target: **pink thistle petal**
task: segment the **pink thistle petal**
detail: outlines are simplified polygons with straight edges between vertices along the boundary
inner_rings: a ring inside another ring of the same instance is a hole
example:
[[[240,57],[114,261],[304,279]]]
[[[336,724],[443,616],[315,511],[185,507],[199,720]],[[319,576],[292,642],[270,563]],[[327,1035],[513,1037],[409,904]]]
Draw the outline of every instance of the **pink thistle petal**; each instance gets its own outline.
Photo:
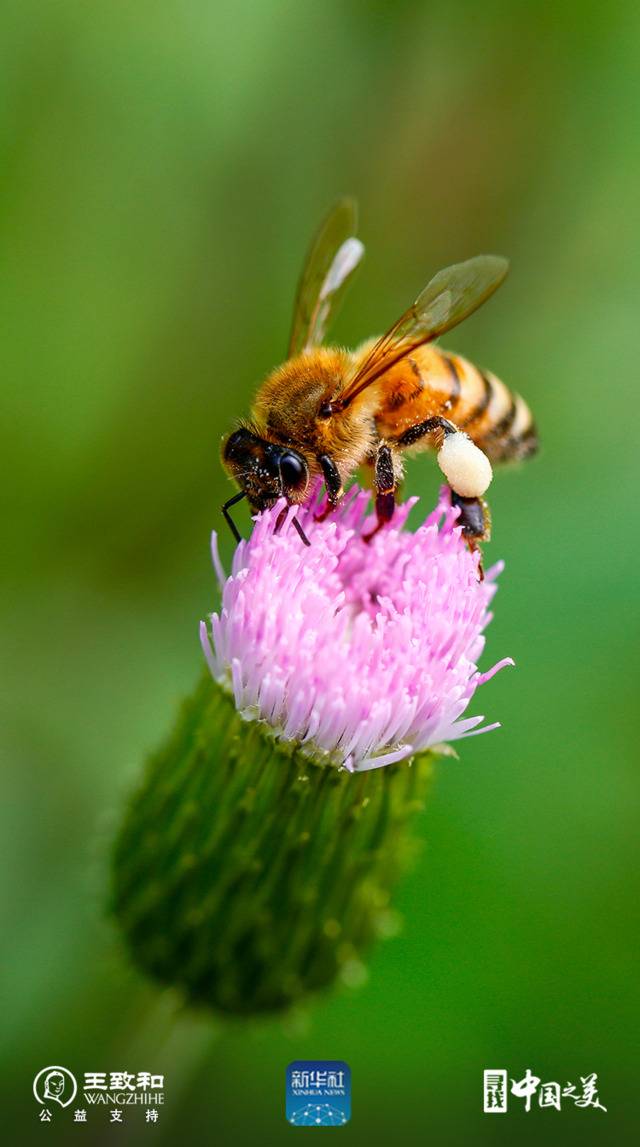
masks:
[[[477,676],[476,681],[476,685],[484,684],[490,680],[502,669],[507,666],[515,667],[515,662],[510,656],[499,661],[489,670]]]
[[[212,676],[216,677],[218,670],[217,662],[212,648],[206,624],[203,620],[200,624],[200,638],[203,651]]]
[[[492,730],[497,723],[479,728],[483,717],[463,717],[477,689],[513,660],[504,658],[482,674],[477,665],[502,563],[496,563],[480,583],[477,572],[478,556],[469,553],[456,522],[458,513],[444,487],[436,507],[414,534],[403,528],[415,498],[398,507],[392,522],[367,543],[362,540],[373,524],[368,493],[354,485],[342,502],[323,522],[315,519],[326,503],[317,487],[304,507],[288,507],[283,500],[257,516],[251,538],[238,544],[228,577],[219,560],[216,535],[212,536],[212,559],[222,593],[222,606],[201,629],[202,648],[212,676],[229,688],[242,715],[267,721],[278,735],[353,772],[379,768],[443,743]],[[305,547],[291,522],[296,515],[311,544]],[[276,533],[275,527],[283,508],[286,513]]]

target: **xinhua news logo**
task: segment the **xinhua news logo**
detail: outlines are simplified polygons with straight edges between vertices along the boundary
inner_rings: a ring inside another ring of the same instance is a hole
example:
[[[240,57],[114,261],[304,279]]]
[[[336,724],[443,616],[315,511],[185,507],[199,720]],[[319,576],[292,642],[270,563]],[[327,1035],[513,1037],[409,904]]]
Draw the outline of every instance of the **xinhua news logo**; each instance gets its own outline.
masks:
[[[598,1078],[595,1072],[580,1078],[579,1085],[568,1081],[565,1085],[553,1080],[544,1081],[527,1068],[522,1080],[510,1077],[506,1069],[485,1069],[483,1081],[483,1109],[485,1114],[506,1114],[509,1109],[509,1097],[514,1096],[523,1105],[526,1112],[530,1112],[533,1105],[542,1109],[553,1109],[560,1111],[571,1104],[578,1108],[592,1108],[606,1113],[607,1109],[600,1100],[598,1090]]]
[[[349,1066],[343,1061],[294,1061],[288,1065],[286,1072],[286,1118],[291,1125],[301,1127],[338,1127],[348,1123],[351,1113],[351,1074]]]

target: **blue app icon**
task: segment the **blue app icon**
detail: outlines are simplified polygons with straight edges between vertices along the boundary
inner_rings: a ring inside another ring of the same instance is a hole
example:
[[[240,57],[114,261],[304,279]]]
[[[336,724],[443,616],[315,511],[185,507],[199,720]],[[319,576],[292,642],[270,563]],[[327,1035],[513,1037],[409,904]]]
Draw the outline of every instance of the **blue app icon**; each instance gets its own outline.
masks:
[[[349,1121],[351,1113],[351,1074],[349,1066],[343,1061],[319,1061],[295,1061],[289,1064],[286,1071],[286,1116],[289,1123],[294,1126],[317,1127],[342,1126]]]

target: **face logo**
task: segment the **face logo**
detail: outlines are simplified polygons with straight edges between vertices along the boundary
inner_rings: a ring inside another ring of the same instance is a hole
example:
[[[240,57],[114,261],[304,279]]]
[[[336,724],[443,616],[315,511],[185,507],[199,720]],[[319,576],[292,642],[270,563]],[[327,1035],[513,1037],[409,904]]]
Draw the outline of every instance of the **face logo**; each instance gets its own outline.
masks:
[[[34,1096],[39,1103],[44,1105],[55,1101],[62,1107],[67,1107],[74,1099],[77,1093],[77,1085],[75,1077],[67,1068],[59,1066],[50,1066],[41,1070],[34,1079],[33,1088]]]

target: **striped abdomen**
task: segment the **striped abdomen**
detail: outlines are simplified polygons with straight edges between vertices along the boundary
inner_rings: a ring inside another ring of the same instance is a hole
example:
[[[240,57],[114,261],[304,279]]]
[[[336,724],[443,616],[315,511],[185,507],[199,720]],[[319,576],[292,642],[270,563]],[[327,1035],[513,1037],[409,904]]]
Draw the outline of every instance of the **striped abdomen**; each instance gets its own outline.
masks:
[[[480,370],[464,358],[427,344],[400,361],[379,380],[380,404],[376,418],[376,426],[380,435],[391,442],[398,441],[410,428],[436,415],[444,416],[469,435],[493,462],[526,458],[537,450],[537,433],[531,412],[523,397],[512,392],[495,375]],[[422,442],[415,441],[414,446],[418,449]]]

